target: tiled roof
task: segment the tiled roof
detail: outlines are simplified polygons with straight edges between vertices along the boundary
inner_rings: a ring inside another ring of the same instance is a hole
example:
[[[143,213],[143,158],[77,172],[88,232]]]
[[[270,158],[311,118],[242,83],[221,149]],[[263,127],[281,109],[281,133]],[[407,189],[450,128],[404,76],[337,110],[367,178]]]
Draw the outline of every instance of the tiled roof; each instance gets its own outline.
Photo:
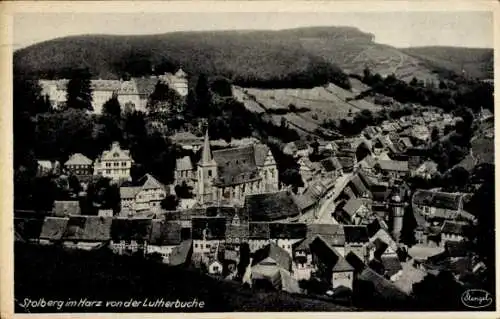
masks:
[[[298,239],[305,238],[307,230],[306,224],[300,223],[269,223],[270,233],[270,238]]]
[[[111,228],[112,218],[108,217],[90,216],[73,216],[69,218],[65,234],[63,236],[63,240],[72,241],[105,241],[110,239],[110,232]]]
[[[57,199],[54,203],[53,210],[53,214],[56,216],[60,217],[72,215],[80,215],[81,213],[79,201],[57,201]]]
[[[391,282],[378,274],[373,270],[365,265],[354,252],[350,252],[346,257],[346,259],[355,269],[358,274],[358,280],[364,281],[371,282],[374,286],[375,291],[386,298],[396,301],[404,301],[408,300],[408,295]]]
[[[43,227],[42,227],[40,235],[40,239],[55,240],[60,240],[63,236],[66,230],[67,225],[70,218],[58,217],[46,217],[43,223]]]
[[[254,239],[270,239],[270,230],[269,223],[267,222],[250,222],[249,225],[249,238]]]
[[[226,235],[226,218],[222,217],[192,217],[192,238],[195,240],[199,240],[205,238],[208,240],[224,239]]]
[[[353,216],[364,204],[364,200],[360,198],[352,198],[348,200],[342,208],[349,216]]]
[[[292,260],[290,254],[282,248],[275,244],[276,243],[271,242],[271,243],[267,245],[261,249],[257,250],[254,254],[252,262],[252,266],[265,262],[268,258],[272,259],[276,264],[277,266],[286,270],[291,270]]]
[[[269,147],[267,145],[258,143],[253,145],[254,151],[255,162],[257,166],[263,166],[267,157],[267,156],[270,151]]]
[[[122,81],[119,89],[118,94],[129,95],[139,94],[138,91],[136,84],[134,81]]]
[[[459,208],[462,195],[460,194],[449,193],[432,191],[428,190],[418,190],[414,193],[412,201],[414,205],[419,205],[454,210],[458,210]]]
[[[141,189],[145,190],[154,189],[163,189],[166,187],[155,178],[150,174],[147,174],[144,176],[138,181],[141,185]]]
[[[174,247],[170,256],[170,265],[172,266],[176,266],[185,264],[189,261],[192,251],[192,240],[185,240],[187,241],[182,241],[179,246]]]
[[[369,240],[366,226],[346,225],[344,225],[344,230],[346,243],[365,243]]]
[[[246,196],[245,201],[245,208],[248,212],[250,220],[255,221],[271,221],[284,219],[298,216],[300,213],[299,207],[294,200],[292,194],[286,191],[280,191],[282,192],[270,193],[266,193]]]
[[[396,256],[381,256],[381,261],[383,265],[387,275],[390,277],[402,270],[402,266],[400,261],[398,257]]]
[[[323,239],[321,235],[317,235],[310,245],[310,249],[312,254],[317,256],[318,259],[333,271],[336,272],[354,271],[354,268],[342,257]]]
[[[345,235],[343,226],[339,224],[307,224],[307,232],[305,240],[298,245],[296,249],[309,250],[309,246],[316,236],[320,235],[324,241],[326,241],[330,246],[335,247],[344,246],[345,242]]]
[[[167,245],[176,245],[180,244],[181,240],[181,227],[180,223],[176,222],[154,219],[156,220],[152,220],[151,229],[149,240],[149,245],[156,245],[160,246]]]
[[[378,163],[379,164],[381,169],[384,170],[391,171],[406,172],[409,170],[408,163],[407,161],[403,161],[383,160],[379,160]]]
[[[123,199],[132,199],[141,191],[141,187],[137,186],[133,186],[129,187],[120,187],[120,198]]]
[[[91,80],[91,87],[93,91],[119,91],[121,84],[119,80]]]
[[[111,239],[115,241],[126,240],[148,240],[151,234],[152,219],[140,218],[116,218],[112,220],[111,231]]]
[[[193,170],[193,166],[191,160],[192,159],[188,156],[184,156],[184,157],[176,159],[176,170],[179,171]]]
[[[84,155],[80,153],[78,153],[71,155],[71,156],[64,164],[65,166],[70,165],[92,165],[92,160],[91,160],[87,157]]]
[[[359,197],[366,195],[371,196],[371,194],[367,187],[367,185],[365,185],[360,177],[357,174],[353,176],[349,184],[347,185],[353,186],[353,191],[355,191]]]
[[[244,146],[246,147],[233,148],[214,151],[212,152],[213,158],[217,164],[218,176],[216,183],[222,186],[225,186],[243,183],[260,179],[255,161],[254,149],[253,146]]]

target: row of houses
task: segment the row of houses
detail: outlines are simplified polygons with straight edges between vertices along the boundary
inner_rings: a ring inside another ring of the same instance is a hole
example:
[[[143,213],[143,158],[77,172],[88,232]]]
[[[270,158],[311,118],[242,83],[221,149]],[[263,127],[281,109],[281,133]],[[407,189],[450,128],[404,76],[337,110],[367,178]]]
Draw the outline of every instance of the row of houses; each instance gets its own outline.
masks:
[[[130,170],[134,162],[129,150],[121,149],[119,142],[113,142],[109,150],[105,150],[95,161],[93,161],[81,153],[72,154],[62,167],[58,162],[42,160],[38,160],[38,171],[40,175],[51,173],[58,174],[66,172],[74,175],[82,181],[88,180],[92,176],[101,176],[110,178],[116,181],[130,180]]]

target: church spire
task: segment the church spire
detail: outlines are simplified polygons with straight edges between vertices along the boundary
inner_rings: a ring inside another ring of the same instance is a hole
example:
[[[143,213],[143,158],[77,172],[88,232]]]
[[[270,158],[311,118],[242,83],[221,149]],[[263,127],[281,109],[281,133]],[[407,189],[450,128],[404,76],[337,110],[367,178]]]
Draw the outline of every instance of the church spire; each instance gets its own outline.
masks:
[[[201,162],[203,164],[207,164],[212,161],[212,158],[210,146],[208,131],[208,129],[207,128],[204,140],[203,150]]]

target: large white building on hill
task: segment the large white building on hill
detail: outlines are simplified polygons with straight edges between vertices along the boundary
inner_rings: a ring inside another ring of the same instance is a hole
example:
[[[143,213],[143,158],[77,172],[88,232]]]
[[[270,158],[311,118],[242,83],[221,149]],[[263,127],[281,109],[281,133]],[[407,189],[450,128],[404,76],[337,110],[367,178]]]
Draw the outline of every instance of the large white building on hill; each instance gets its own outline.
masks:
[[[175,74],[169,73],[159,76],[154,76],[138,78],[133,78],[127,81],[121,80],[112,80],[104,79],[91,80],[93,112],[97,114],[102,113],[102,108],[105,102],[109,100],[115,93],[123,110],[127,106],[132,107],[137,110],[144,111],[150,94],[154,91],[155,86],[158,81],[162,81],[175,91],[182,97],[188,96],[188,83],[187,74],[180,68]],[[38,80],[42,90],[42,95],[48,97],[53,107],[57,108],[64,104],[66,101],[68,79],[52,80],[43,80]]]

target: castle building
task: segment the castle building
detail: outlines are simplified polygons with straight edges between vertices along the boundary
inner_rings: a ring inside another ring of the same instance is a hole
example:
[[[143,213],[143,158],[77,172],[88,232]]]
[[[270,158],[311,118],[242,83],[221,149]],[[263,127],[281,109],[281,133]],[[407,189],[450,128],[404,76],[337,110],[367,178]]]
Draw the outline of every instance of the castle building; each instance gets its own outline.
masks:
[[[275,160],[271,152],[267,146],[262,144],[257,144],[241,147],[224,149],[211,152],[208,134],[207,130],[204,141],[201,160],[198,164],[196,178],[196,189],[198,202],[203,205],[211,203],[219,204],[224,203],[228,203],[238,205],[242,205],[246,195],[257,194],[267,192],[274,192],[279,189],[278,180],[278,172]]]

